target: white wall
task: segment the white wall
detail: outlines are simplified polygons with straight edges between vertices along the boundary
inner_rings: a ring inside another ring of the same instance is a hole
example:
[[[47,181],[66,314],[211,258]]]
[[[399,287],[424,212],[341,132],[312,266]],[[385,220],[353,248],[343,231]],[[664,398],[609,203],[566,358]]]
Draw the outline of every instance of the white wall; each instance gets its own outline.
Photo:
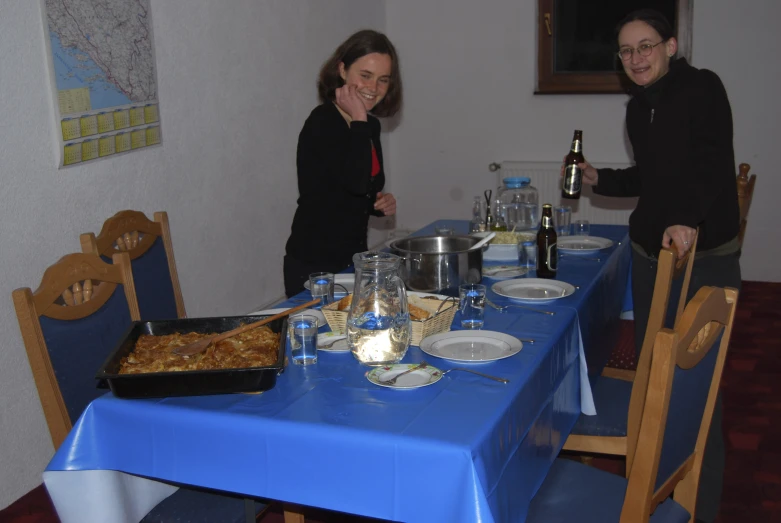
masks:
[[[4,507],[42,481],[40,475],[53,451],[26,357],[10,296],[14,287],[37,287],[44,269],[65,254],[79,250],[79,233],[99,230],[104,220],[119,210],[168,211],[186,307],[190,316],[239,314],[282,294],[281,261],[297,195],[295,176],[295,144],[302,123],[316,103],[315,77],[326,56],[348,35],[361,27],[384,28],[384,4],[354,0],[291,2],[284,0],[232,0],[228,3],[212,0],[152,0],[162,127],[164,146],[57,171],[51,145],[55,138],[45,54],[40,4],[30,0],[0,0],[0,203],[0,333],[0,507]]]
[[[398,225],[413,229],[442,217],[467,219],[470,215],[472,197],[496,185],[496,175],[487,170],[488,163],[509,160],[532,162],[560,161],[568,149],[573,129],[583,129],[586,158],[598,165],[604,162],[626,163],[631,159],[624,132],[625,95],[534,95],[536,67],[536,0],[448,1],[420,0],[416,2],[386,2],[387,32],[398,48],[405,81],[405,107],[397,127],[390,135],[391,176],[399,202]],[[780,137],[777,85],[781,79],[781,62],[771,56],[781,47],[776,21],[781,17],[781,3],[771,0],[736,2],[732,0],[694,1],[693,65],[715,70],[725,83],[733,107],[736,161],[749,162],[759,178],[741,262],[744,280],[781,281],[781,241],[776,225],[781,222],[781,207],[775,203],[781,190],[781,178],[774,175],[773,160]]]

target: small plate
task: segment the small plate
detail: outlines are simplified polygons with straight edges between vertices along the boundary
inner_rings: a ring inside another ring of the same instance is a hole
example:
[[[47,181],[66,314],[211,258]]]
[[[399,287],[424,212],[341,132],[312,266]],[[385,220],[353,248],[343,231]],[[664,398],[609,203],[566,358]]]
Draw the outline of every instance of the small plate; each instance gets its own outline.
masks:
[[[515,355],[521,350],[523,345],[521,341],[514,337],[506,334],[492,331],[455,331],[442,333],[426,337],[420,342],[420,350],[432,356],[454,361],[465,362],[487,362],[506,358]]]
[[[614,244],[612,240],[605,238],[590,236],[563,236],[557,238],[557,247],[559,251],[572,254],[583,253],[591,253],[611,247]]]
[[[347,343],[347,339],[346,335],[332,332],[328,332],[324,333],[318,333],[317,340],[318,350],[330,352],[342,352],[349,351],[349,347]],[[327,347],[323,345],[328,345]]]
[[[312,309],[305,309],[300,311],[296,311],[293,315],[305,314],[310,315],[317,317],[317,323],[318,328],[323,326],[327,324],[325,317],[321,311]],[[290,309],[288,308],[277,308],[273,309],[267,309],[250,313],[249,315],[253,316],[266,315],[273,315],[281,313]]]
[[[575,287],[568,283],[552,279],[532,278],[524,278],[526,279],[508,280],[496,283],[490,288],[497,294],[509,298],[520,300],[537,302],[542,301],[548,301],[567,297],[575,292]]]
[[[442,376],[441,370],[430,365],[417,369],[402,376],[393,385],[382,382],[391,379],[397,375],[419,365],[419,363],[412,364],[397,364],[375,368],[368,372],[366,376],[369,381],[377,385],[390,388],[401,389],[410,389],[417,388],[433,384],[440,380]]]
[[[492,279],[501,280],[515,278],[524,275],[530,270],[525,267],[521,267],[517,265],[499,265],[493,266],[483,267],[482,273],[483,277]]]
[[[347,294],[352,293],[354,288],[354,282],[355,274],[336,274],[334,277],[334,283],[342,286],[347,290]],[[334,288],[334,292],[335,296],[339,295],[344,296],[345,294],[344,289],[338,286]],[[310,289],[310,285],[309,280],[304,282],[304,287],[308,290]]]

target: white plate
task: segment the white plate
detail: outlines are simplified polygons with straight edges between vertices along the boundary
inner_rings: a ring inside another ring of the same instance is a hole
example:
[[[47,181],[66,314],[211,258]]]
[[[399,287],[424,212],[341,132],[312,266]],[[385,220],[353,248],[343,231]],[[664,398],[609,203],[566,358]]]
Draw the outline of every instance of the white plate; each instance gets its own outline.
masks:
[[[293,315],[305,314],[310,315],[317,317],[318,324],[318,328],[323,326],[327,324],[325,317],[321,311],[312,309],[305,309],[300,311],[296,311]],[[253,312],[249,314],[253,316],[266,315],[274,315],[289,310],[289,308],[277,308],[273,309],[269,309],[258,311]]]
[[[482,273],[484,278],[499,280],[502,280],[519,277],[527,273],[529,269],[525,267],[521,267],[517,265],[499,265],[493,266],[483,267]]]
[[[590,236],[563,236],[557,238],[557,247],[559,251],[567,253],[591,253],[611,247],[614,244],[612,240],[605,238]]]
[[[354,282],[355,274],[336,274],[334,277],[334,283],[341,285],[347,290],[347,294],[352,293],[354,288]],[[344,296],[345,292],[341,287],[335,287],[334,292],[335,296],[340,295]],[[304,282],[304,287],[308,290],[310,289],[310,285],[309,280]]]
[[[402,376],[393,384],[384,383],[383,381],[387,381],[411,368],[418,367],[419,363],[413,364],[397,364],[375,368],[368,372],[366,376],[369,381],[377,385],[390,388],[401,389],[409,389],[423,387],[435,383],[441,379],[442,373],[438,368],[428,365],[426,367],[417,369]]]
[[[445,359],[462,362],[487,362],[506,358],[518,353],[522,348],[522,342],[513,336],[497,332],[496,331],[455,331],[442,333],[426,337],[420,342],[420,349],[429,355]]]
[[[509,298],[527,301],[547,301],[562,298],[570,295],[575,292],[575,287],[568,283],[552,279],[532,278],[524,278],[526,279],[508,280],[495,283],[491,288],[496,294]]]

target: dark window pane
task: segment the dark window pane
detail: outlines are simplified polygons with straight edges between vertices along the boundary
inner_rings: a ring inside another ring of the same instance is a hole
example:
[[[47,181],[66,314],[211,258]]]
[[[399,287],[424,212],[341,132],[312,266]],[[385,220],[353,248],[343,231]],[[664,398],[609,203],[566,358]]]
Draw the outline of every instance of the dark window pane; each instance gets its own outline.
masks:
[[[600,0],[596,1],[570,0],[554,0],[553,26],[554,44],[554,73],[608,72],[622,70],[620,60],[616,57],[617,47],[615,31],[616,25],[628,14],[634,10],[647,7],[653,8],[664,14],[675,29],[676,0]]]

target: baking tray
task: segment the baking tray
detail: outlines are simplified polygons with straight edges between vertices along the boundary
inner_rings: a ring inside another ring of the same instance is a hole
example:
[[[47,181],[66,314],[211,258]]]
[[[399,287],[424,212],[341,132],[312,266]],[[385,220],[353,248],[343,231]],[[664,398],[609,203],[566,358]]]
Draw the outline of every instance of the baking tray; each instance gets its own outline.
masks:
[[[277,377],[284,369],[287,323],[287,317],[275,320],[266,325],[273,331],[280,334],[280,339],[277,362],[272,366],[235,369],[225,369],[135,374],[118,374],[121,360],[132,351],[138,338],[143,334],[164,335],[180,332],[219,333],[260,320],[263,316],[239,316],[233,317],[192,318],[157,321],[137,321],[132,323],[117,346],[97,373],[96,378],[103,381],[118,398],[144,398],[254,392],[269,390],[275,386]]]

